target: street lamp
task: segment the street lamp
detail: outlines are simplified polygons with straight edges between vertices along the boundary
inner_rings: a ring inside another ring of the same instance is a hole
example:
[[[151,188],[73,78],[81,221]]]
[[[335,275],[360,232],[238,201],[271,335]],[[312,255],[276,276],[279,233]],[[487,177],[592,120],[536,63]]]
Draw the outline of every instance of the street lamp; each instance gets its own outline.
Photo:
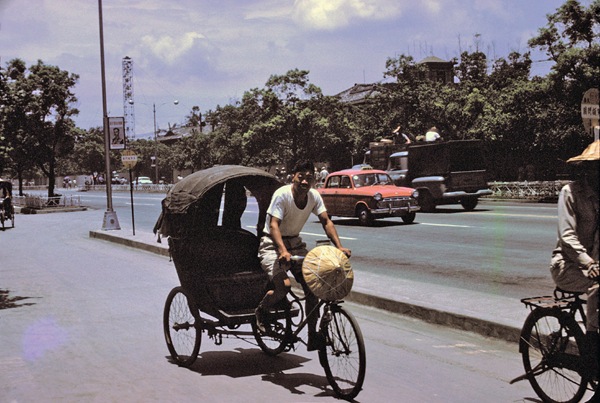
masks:
[[[158,184],[159,180],[158,155],[158,135],[156,119],[156,104],[154,103],[152,104],[153,116],[154,133],[155,147],[155,155],[151,157],[152,162],[155,168],[155,183]],[[173,104],[178,106],[179,101],[174,99]],[[133,99],[128,99],[129,105],[134,103]],[[159,107],[164,105],[169,102],[164,103],[159,105]]]

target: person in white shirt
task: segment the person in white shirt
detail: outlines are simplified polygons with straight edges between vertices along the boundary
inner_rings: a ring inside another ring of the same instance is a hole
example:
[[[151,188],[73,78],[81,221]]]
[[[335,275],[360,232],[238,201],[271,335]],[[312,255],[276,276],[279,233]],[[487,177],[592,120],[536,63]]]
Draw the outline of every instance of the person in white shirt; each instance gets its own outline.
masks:
[[[329,217],[322,199],[318,191],[312,188],[315,180],[314,175],[314,164],[309,161],[299,161],[292,171],[292,184],[281,187],[274,193],[267,211],[267,218],[259,249],[259,255],[263,269],[269,273],[273,284],[273,290],[268,291],[256,310],[257,327],[263,333],[267,331],[265,320],[267,310],[284,298],[291,286],[287,272],[291,267],[291,256],[296,255],[305,256],[308,252],[305,244],[299,234],[311,214],[315,214],[319,219],[327,236],[335,246],[347,255],[351,256],[351,251],[343,247],[333,223]],[[307,346],[309,351],[318,350],[324,341],[319,339],[316,330],[318,314],[309,316],[308,329],[309,338]],[[302,286],[306,296],[306,310],[307,316],[315,308],[319,299],[311,292],[302,276],[301,270],[296,270],[292,274]]]
[[[441,141],[442,139],[439,133],[439,131],[436,127],[432,127],[426,132],[425,137],[425,141],[428,142]]]

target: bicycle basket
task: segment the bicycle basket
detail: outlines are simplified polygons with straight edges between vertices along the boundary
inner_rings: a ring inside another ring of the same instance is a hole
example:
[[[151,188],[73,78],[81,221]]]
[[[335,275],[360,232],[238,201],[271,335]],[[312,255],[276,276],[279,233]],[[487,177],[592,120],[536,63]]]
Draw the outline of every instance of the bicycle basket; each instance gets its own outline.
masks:
[[[354,277],[350,262],[347,256],[342,251],[332,246],[324,245],[313,248],[305,257],[302,267],[303,276],[308,286],[315,295],[321,299],[331,301],[338,300],[343,298],[348,295],[352,287]]]

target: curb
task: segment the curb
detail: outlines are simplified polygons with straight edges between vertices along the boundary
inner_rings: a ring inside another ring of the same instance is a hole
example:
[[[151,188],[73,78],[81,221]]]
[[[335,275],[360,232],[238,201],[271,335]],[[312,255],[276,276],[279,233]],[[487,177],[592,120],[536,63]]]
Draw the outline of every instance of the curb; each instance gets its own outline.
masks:
[[[352,291],[345,300],[367,306],[415,318],[433,324],[446,326],[479,334],[488,337],[504,340],[510,342],[519,342],[521,329],[493,322],[478,318],[422,306],[380,297],[369,294]]]
[[[52,207],[41,209],[37,209],[29,207],[15,207],[15,214],[22,214],[26,215],[27,214],[31,215],[36,214],[44,214],[64,212],[73,212],[86,211],[88,207]]]
[[[430,323],[454,328],[479,334],[486,337],[499,339],[510,342],[519,342],[521,329],[474,317],[409,303],[399,301],[362,292],[352,291],[344,300],[355,303],[407,316]],[[162,243],[156,245],[141,241],[124,237],[104,231],[97,231],[91,230],[88,237],[92,238],[107,241],[169,257],[169,251],[168,246]]]
[[[140,241],[121,237],[109,234],[105,231],[97,231],[91,230],[89,233],[89,237],[92,238],[108,241],[124,245],[130,247],[143,250],[163,256],[170,257],[168,246],[161,246],[164,244],[159,244],[155,245]]]

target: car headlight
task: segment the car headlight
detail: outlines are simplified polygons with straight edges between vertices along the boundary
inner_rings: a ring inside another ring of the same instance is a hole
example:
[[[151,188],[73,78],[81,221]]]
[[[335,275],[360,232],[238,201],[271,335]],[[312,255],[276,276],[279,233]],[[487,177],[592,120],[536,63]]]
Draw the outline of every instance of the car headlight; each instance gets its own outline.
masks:
[[[412,197],[416,199],[420,198],[419,197],[419,192],[418,190],[414,190],[412,194]]]
[[[382,194],[381,193],[377,193],[373,196],[374,198],[374,200],[378,202],[382,200],[383,198]]]

